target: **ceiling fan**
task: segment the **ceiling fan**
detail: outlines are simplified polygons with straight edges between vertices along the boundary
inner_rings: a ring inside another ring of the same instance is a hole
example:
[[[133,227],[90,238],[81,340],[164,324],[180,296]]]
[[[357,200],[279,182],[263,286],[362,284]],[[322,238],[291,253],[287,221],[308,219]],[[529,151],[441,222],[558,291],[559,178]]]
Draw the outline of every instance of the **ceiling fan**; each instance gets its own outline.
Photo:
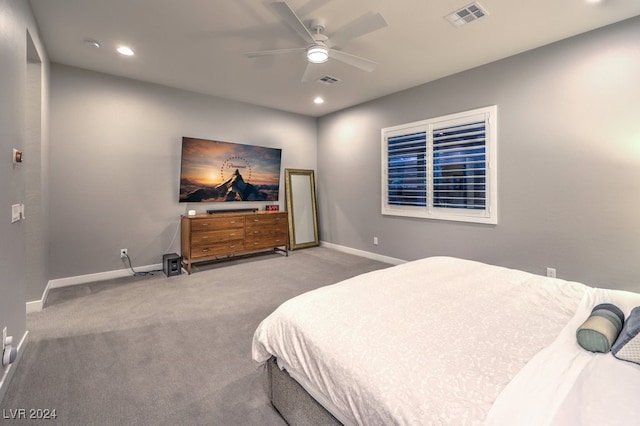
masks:
[[[308,28],[285,1],[279,1],[268,4],[282,19],[288,25],[306,42],[306,47],[249,52],[245,53],[248,58],[299,52],[305,51],[308,64],[302,79],[303,82],[308,80],[315,64],[325,63],[329,58],[334,59],[367,72],[373,71],[377,63],[368,59],[344,52],[334,48],[349,41],[387,26],[385,19],[378,13],[368,13],[346,25],[339,33],[334,34],[330,37],[324,34],[325,25],[322,19],[312,19]]]

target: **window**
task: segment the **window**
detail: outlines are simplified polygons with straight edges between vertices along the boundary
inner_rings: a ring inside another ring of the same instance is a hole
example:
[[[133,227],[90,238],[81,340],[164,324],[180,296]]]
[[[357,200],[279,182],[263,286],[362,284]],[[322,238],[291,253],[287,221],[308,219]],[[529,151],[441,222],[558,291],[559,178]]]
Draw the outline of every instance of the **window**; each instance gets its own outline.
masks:
[[[382,129],[382,214],[493,224],[497,224],[497,201],[496,138],[497,106],[487,107],[455,114]]]

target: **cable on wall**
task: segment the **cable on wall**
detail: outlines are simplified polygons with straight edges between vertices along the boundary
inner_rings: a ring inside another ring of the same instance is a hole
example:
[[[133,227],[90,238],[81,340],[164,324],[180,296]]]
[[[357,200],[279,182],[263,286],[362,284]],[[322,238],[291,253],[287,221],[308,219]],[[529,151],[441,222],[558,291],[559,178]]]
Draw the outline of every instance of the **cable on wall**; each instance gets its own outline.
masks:
[[[127,260],[128,265],[131,270],[133,274],[133,276],[139,276],[154,275],[155,272],[161,272],[162,270],[163,269],[159,269],[150,271],[135,271],[132,265],[132,263],[131,259],[127,253],[122,254],[124,255]]]

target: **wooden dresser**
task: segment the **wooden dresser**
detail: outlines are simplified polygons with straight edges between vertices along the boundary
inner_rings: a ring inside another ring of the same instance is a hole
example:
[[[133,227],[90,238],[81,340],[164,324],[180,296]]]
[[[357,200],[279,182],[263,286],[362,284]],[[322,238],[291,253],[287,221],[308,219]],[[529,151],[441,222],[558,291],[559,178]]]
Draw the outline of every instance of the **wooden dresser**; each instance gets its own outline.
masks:
[[[196,262],[212,260],[233,255],[266,250],[279,250],[288,255],[288,217],[286,212],[276,212],[258,211],[256,212],[243,212],[204,214],[192,216],[182,216],[181,223],[181,252],[182,264],[190,275],[192,264]]]

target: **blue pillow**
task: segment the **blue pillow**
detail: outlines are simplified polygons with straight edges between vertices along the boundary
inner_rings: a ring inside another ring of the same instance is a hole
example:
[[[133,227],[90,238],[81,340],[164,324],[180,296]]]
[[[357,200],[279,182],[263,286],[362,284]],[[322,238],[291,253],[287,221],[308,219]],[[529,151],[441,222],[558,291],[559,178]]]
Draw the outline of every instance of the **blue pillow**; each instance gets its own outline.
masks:
[[[583,348],[589,351],[605,353],[610,351],[621,331],[624,323],[624,314],[621,309],[614,305],[607,303],[603,303],[594,307],[590,315],[581,326],[577,329],[576,334],[578,344]]]
[[[612,348],[612,352],[615,357],[619,359],[640,364],[640,306],[634,308],[627,319],[619,336]]]

